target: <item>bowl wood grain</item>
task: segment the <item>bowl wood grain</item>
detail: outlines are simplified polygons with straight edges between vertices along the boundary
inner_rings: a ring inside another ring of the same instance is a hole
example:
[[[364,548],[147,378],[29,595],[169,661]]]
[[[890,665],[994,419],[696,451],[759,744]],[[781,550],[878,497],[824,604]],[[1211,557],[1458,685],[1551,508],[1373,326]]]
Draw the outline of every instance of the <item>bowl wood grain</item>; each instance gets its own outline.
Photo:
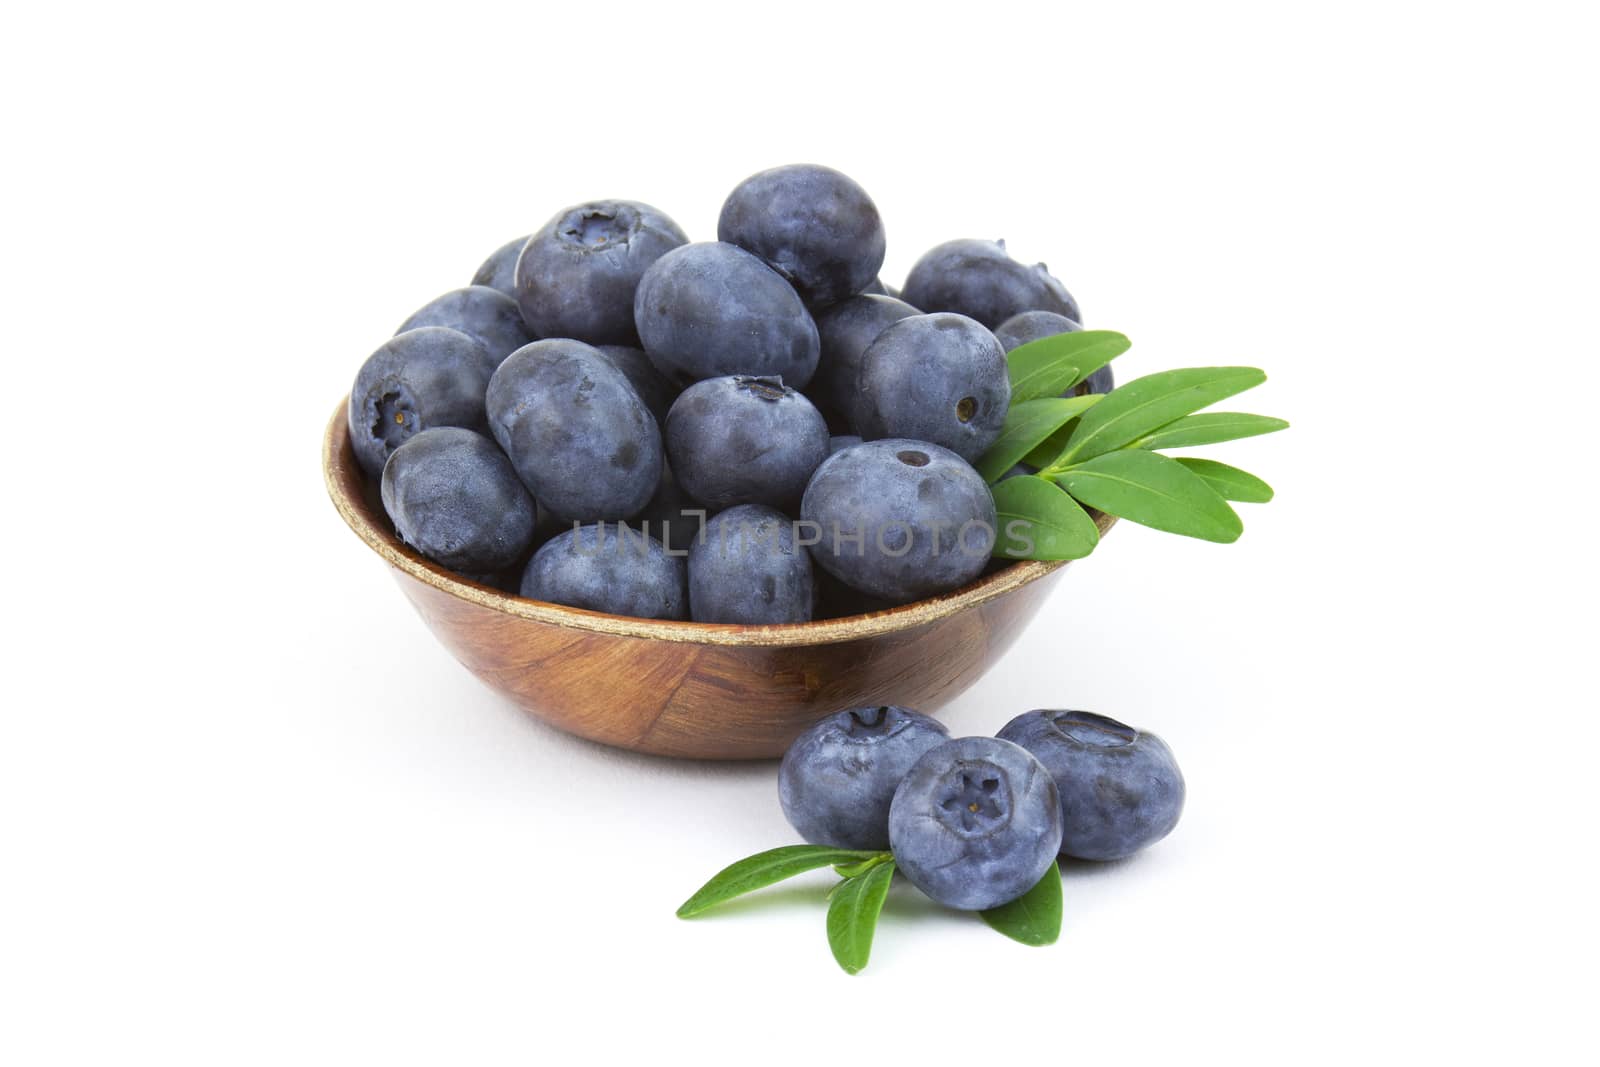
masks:
[[[1036,612],[1064,569],[1062,562],[1020,562],[1000,569],[950,594],[893,609],[846,618],[779,626],[714,625],[621,617],[528,600],[462,578],[419,556],[400,542],[354,457],[348,434],[344,401],[327,424],[322,457],[326,486],[337,511],[354,532],[391,567],[403,592],[440,642],[480,680],[535,716],[574,735],[635,751],[675,757],[734,759],[778,757],[801,729],[842,708],[894,703],[933,712],[973,684],[1004,652]],[[1102,534],[1116,520],[1096,515]]]

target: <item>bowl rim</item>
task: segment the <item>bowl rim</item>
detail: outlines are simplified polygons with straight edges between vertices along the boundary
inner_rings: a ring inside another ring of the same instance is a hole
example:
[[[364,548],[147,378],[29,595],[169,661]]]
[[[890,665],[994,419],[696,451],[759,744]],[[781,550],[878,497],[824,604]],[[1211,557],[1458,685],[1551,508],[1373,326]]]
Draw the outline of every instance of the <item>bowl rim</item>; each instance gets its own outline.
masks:
[[[323,439],[321,458],[326,489],[339,515],[364,543],[393,568],[416,581],[459,600],[509,616],[579,631],[689,644],[758,647],[794,647],[834,643],[877,637],[924,626],[1006,595],[1060,569],[1068,561],[1022,561],[980,578],[953,592],[872,613],[801,623],[766,625],[719,624],[646,619],[607,614],[522,598],[462,577],[422,557],[403,544],[373,513],[360,489],[364,478],[349,443],[347,394],[330,417]],[[1093,514],[1102,535],[1116,522],[1115,517]]]

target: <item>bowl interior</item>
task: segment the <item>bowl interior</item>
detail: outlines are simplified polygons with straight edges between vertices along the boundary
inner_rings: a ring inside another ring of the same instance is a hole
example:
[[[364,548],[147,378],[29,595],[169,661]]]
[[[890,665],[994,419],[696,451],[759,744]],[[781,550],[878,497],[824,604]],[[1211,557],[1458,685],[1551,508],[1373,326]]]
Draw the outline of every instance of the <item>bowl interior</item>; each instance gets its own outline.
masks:
[[[1062,566],[1062,562],[1026,561],[1005,565],[950,593],[875,613],[795,624],[756,626],[651,620],[605,614],[525,599],[464,578],[418,555],[399,540],[378,499],[376,488],[365,479],[350,445],[346,415],[348,400],[341,402],[327,424],[322,455],[325,483],[337,511],[354,532],[386,562],[418,581],[456,597],[513,616],[591,632],[697,644],[764,646],[798,646],[846,641],[913,628],[949,616],[1005,594],[1042,577]],[[1103,534],[1114,521],[1113,517],[1094,516]]]

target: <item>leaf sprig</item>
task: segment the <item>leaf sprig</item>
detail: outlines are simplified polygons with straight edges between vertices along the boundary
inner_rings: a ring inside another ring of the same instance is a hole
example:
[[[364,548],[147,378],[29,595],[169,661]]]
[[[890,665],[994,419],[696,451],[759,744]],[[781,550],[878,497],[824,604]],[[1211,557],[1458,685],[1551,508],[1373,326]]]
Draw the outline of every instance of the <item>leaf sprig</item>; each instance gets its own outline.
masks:
[[[827,934],[834,960],[849,974],[858,974],[868,963],[877,923],[896,873],[892,852],[844,850],[812,845],[790,845],[769,850],[738,861],[720,871],[677,909],[679,918],[690,918],[728,900],[806,872],[829,866],[842,878],[828,891]],[[1038,883],[1019,900],[979,913],[991,927],[1014,940],[1032,946],[1050,945],[1058,938],[1062,922],[1063,904],[1060,870],[1053,862]]]
[[[999,437],[975,466],[992,488],[999,520],[995,556],[1013,559],[1066,560],[1086,557],[1098,544],[1098,531],[1086,508],[1173,533],[1220,543],[1236,541],[1244,526],[1229,502],[1265,503],[1273,497],[1271,486],[1252,474],[1210,459],[1162,456],[1161,450],[1225,442],[1283,430],[1289,423],[1262,415],[1200,410],[1265,382],[1265,373],[1249,366],[1189,368],[1149,374],[1103,394],[1071,395],[1073,389],[1131,345],[1124,335],[1110,331],[1079,331],[1040,339],[1015,348],[1008,357],[1013,402]],[[1019,463],[1034,470],[1017,472]]]

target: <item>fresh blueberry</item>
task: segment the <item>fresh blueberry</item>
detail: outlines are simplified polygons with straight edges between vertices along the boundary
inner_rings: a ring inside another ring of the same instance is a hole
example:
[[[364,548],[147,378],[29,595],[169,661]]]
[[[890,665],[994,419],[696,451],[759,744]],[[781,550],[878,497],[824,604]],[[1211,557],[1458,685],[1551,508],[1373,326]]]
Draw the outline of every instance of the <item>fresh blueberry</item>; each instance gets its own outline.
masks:
[[[1064,829],[1060,852],[1065,855],[1086,860],[1113,860],[1126,857],[1166,836],[1179,821],[1185,798],[1185,782],[1170,749],[1159,737],[1135,729],[1113,719],[1085,711],[1045,709],[1027,712],[1007,723],[997,736],[1025,747],[1047,767],[1058,788]]]
[[[821,356],[808,392],[828,418],[843,426],[855,426],[861,359],[866,350],[889,325],[920,313],[914,307],[886,296],[859,295],[817,312],[816,320],[821,346]]]
[[[487,386],[487,412],[491,432],[538,501],[567,523],[631,518],[646,506],[659,486],[662,451],[658,425],[624,374],[593,347],[571,339],[548,339],[529,344],[505,360]]]
[[[684,557],[698,538],[705,523],[706,510],[687,495],[673,475],[669,463],[663,462],[660,484],[656,494],[631,524],[661,541],[675,555]]]
[[[1024,310],[1048,310],[1082,323],[1076,303],[1061,283],[1041,264],[1027,266],[1009,257],[1003,242],[963,239],[946,242],[929,251],[911,268],[900,298],[926,312],[949,311],[966,315],[992,329]]]
[[[886,239],[881,217],[872,200],[856,182],[839,172],[823,166],[801,164],[776,167],[756,174],[737,185],[722,207],[718,225],[718,240],[740,246],[758,257],[789,281],[809,305],[825,306],[864,291],[874,281],[885,256]]]
[[[686,236],[676,223],[652,206],[632,201],[606,200],[578,205],[561,211],[528,239],[516,266],[517,300],[526,324],[539,336],[572,338],[594,344],[638,345],[638,337],[633,318],[633,301],[642,276],[664,254],[688,242]]]
[[[815,561],[842,581],[871,596],[900,604],[958,588],[980,575],[988,561],[997,535],[994,500],[980,475],[954,452],[925,442],[900,439],[871,441],[839,451],[822,462],[806,488],[800,514],[818,540],[811,548]]]
[[[891,286],[882,281],[881,277],[877,277],[862,291],[863,295],[877,295],[898,298],[900,294]]]
[[[835,435],[829,438],[829,456],[846,448],[862,443],[862,438],[854,435]]]
[[[493,288],[516,300],[515,278],[515,269],[517,260],[529,237],[523,236],[509,242],[498,249],[479,267],[472,280],[473,285]]]
[[[458,330],[480,341],[497,364],[514,351],[535,339],[525,327],[515,301],[495,289],[482,286],[471,286],[444,294],[420,308],[407,319],[398,332],[403,332],[423,326],[440,326]]]
[[[471,574],[487,574],[500,571],[517,561],[530,546],[535,522],[535,505],[503,453],[486,436],[458,427],[434,427],[415,434],[392,453],[384,467],[381,480],[381,500],[401,540],[431,560],[456,571]]]
[[[919,712],[895,705],[842,710],[812,725],[789,746],[780,766],[778,781],[780,804],[789,822],[807,843],[846,849],[883,850],[890,848],[889,811],[897,788],[920,756],[949,740],[946,726]]]
[[[1054,866],[1062,835],[1061,807],[1054,781],[1045,767],[1022,747],[994,738],[970,737],[945,742],[921,755],[896,789],[889,815],[889,836],[897,868],[926,895],[945,906],[963,910],[983,910],[1007,903],[1025,894]]]
[[[600,612],[643,618],[686,619],[685,567],[682,559],[668,554],[658,540],[618,523],[601,523],[572,528],[549,541],[534,554],[523,575],[520,591],[522,597]]]
[[[782,508],[797,502],[812,474],[828,455],[829,434],[824,419],[805,397],[776,378],[736,375],[700,381],[683,392],[674,403],[667,417],[665,435],[667,453],[676,477],[690,496],[716,511],[741,503],[762,503]]]
[[[643,350],[634,347],[615,345],[594,346],[619,370],[623,373],[659,424],[664,423],[667,413],[679,390],[657,370]]]
[[[995,330],[995,335],[1008,354],[1021,345],[1043,338],[1083,330],[1080,324],[1062,315],[1047,311],[1029,311],[1010,317]],[[1093,372],[1085,382],[1076,387],[1074,393],[1109,393],[1114,387],[1114,376],[1110,366],[1106,365]]]
[[[385,342],[361,366],[349,396],[348,423],[351,443],[360,466],[370,478],[378,478],[389,455],[404,441],[422,429],[435,426],[456,426],[482,430],[485,424],[484,392],[496,362],[479,341],[457,330],[440,327],[424,327],[402,333]]]
[[[646,272],[639,285],[634,304],[635,320],[644,348],[657,368],[672,380],[686,383],[732,374],[779,376],[793,388],[804,388],[815,371],[819,355],[817,327],[795,290],[758,258],[733,244],[707,242],[686,245],[665,254]]]
[[[948,312],[907,317],[885,328],[861,356],[855,427],[864,439],[905,438],[926,441],[950,449],[971,463],[977,461],[1000,434],[1009,406],[1010,386],[1005,352],[990,331],[972,319]]]
[[[793,522],[783,513],[764,505],[739,505],[720,512],[706,524],[704,534],[689,547],[688,582],[691,618],[698,622],[760,625],[809,622],[814,608],[813,564],[808,553],[798,542]]]

